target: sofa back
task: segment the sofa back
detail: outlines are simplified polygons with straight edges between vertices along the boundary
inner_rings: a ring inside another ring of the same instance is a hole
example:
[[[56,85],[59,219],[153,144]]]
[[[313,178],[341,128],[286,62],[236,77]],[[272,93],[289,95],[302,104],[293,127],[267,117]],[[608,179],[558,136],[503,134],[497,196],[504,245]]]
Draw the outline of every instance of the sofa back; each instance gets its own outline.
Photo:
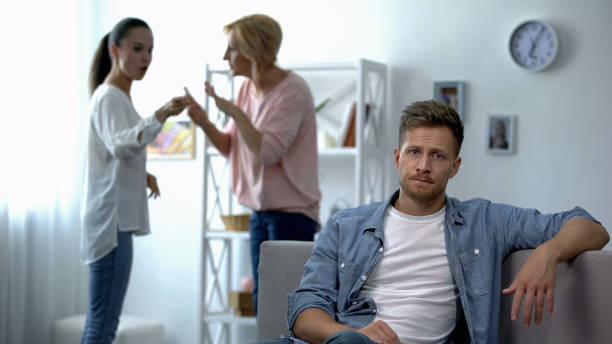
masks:
[[[287,295],[298,287],[304,271],[304,266],[312,253],[314,242],[302,241],[277,241],[265,241],[261,244],[260,252],[258,296],[257,335],[258,339],[278,338],[283,334],[288,334],[287,317]]]
[[[513,323],[510,319],[512,296],[501,296],[500,329],[499,338],[501,343],[612,343],[612,251],[588,251],[565,263],[559,264],[557,271],[554,312],[551,317],[544,315],[542,325],[523,328],[521,318]],[[310,258],[314,243],[297,241],[267,241],[262,244],[260,252],[258,310],[257,325],[258,339],[276,338],[289,333],[286,320],[287,308],[287,295],[298,287],[304,268],[305,262]],[[503,261],[502,285],[505,287],[511,284],[514,278],[530,254],[531,250],[513,252]]]

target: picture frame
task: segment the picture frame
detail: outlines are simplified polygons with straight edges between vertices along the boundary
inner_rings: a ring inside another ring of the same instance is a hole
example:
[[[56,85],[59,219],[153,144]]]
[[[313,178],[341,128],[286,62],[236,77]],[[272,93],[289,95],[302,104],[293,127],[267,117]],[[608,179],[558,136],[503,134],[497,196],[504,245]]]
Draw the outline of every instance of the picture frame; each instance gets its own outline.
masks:
[[[169,120],[164,123],[161,130],[153,142],[147,145],[147,155],[149,160],[187,160],[195,158],[195,126],[191,120],[181,119]]]
[[[514,154],[516,145],[515,140],[515,135],[517,116],[513,115],[504,115],[492,114],[488,116],[487,126],[488,124],[487,147],[487,152],[491,154]]]
[[[464,104],[464,81],[435,81],[434,84],[434,100],[439,101],[451,106],[456,110],[460,117],[462,121],[465,121]]]

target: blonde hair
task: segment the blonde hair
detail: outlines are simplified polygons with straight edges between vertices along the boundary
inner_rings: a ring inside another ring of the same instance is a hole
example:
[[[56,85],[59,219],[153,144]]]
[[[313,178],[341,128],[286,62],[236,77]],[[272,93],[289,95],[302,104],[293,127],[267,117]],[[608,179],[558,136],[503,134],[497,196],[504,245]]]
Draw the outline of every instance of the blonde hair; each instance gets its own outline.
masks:
[[[224,27],[224,33],[229,34],[232,30],[236,39],[238,52],[252,62],[252,78],[257,80],[266,69],[274,65],[282,40],[282,31],[280,26],[276,20],[264,14],[253,14],[241,18],[229,24]]]

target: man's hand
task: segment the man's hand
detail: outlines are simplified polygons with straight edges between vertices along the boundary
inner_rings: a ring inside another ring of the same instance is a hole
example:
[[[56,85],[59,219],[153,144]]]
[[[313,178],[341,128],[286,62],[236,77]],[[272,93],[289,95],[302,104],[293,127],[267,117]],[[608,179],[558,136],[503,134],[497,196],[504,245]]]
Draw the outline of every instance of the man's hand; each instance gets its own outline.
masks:
[[[609,235],[607,231],[602,225],[584,217],[573,217],[566,222],[552,239],[537,247],[521,269],[512,284],[501,292],[505,295],[514,294],[511,316],[512,321],[518,319],[520,306],[525,295],[524,314],[524,325],[529,327],[535,301],[536,306],[535,323],[540,324],[542,316],[545,296],[547,305],[547,314],[552,316],[554,301],[554,289],[557,263],[566,261],[585,251],[601,249],[609,240]]]
[[[501,290],[504,295],[514,294],[511,312],[511,320],[518,320],[521,305],[524,295],[525,299],[523,314],[523,322],[526,327],[530,327],[534,303],[536,307],[535,318],[535,323],[540,325],[544,306],[544,300],[546,297],[546,307],[547,315],[552,315],[554,303],[554,292],[556,272],[556,267],[558,259],[553,250],[548,243],[544,243],[536,248],[521,269],[512,284],[508,288]]]
[[[365,335],[372,340],[378,343],[383,344],[401,344],[397,335],[393,329],[385,322],[381,320],[378,320],[358,330],[361,333]]]

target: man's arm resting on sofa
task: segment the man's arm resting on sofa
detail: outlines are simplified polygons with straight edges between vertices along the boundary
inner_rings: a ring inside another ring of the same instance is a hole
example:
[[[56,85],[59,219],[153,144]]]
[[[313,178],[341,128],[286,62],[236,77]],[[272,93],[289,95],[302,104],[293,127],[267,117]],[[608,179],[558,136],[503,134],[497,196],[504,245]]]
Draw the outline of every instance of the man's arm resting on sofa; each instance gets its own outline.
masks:
[[[299,338],[307,342],[316,344],[326,342],[324,341],[335,333],[345,330],[354,329],[346,325],[338,323],[323,310],[316,308],[308,308],[301,312],[296,319],[293,329],[293,333]],[[374,341],[395,344],[400,344],[398,336],[382,319],[369,324],[361,329],[357,330],[367,336]]]
[[[514,294],[511,315],[512,320],[518,319],[520,307],[524,296],[525,298],[523,322],[525,326],[529,327],[533,310],[535,303],[535,323],[540,324],[542,316],[545,297],[547,308],[547,314],[552,315],[554,300],[554,288],[557,263],[566,261],[587,250],[598,250],[605,246],[609,240],[609,234],[603,226],[586,218],[574,217],[566,222],[554,237],[536,248],[519,272],[512,284],[501,292],[505,294]]]

